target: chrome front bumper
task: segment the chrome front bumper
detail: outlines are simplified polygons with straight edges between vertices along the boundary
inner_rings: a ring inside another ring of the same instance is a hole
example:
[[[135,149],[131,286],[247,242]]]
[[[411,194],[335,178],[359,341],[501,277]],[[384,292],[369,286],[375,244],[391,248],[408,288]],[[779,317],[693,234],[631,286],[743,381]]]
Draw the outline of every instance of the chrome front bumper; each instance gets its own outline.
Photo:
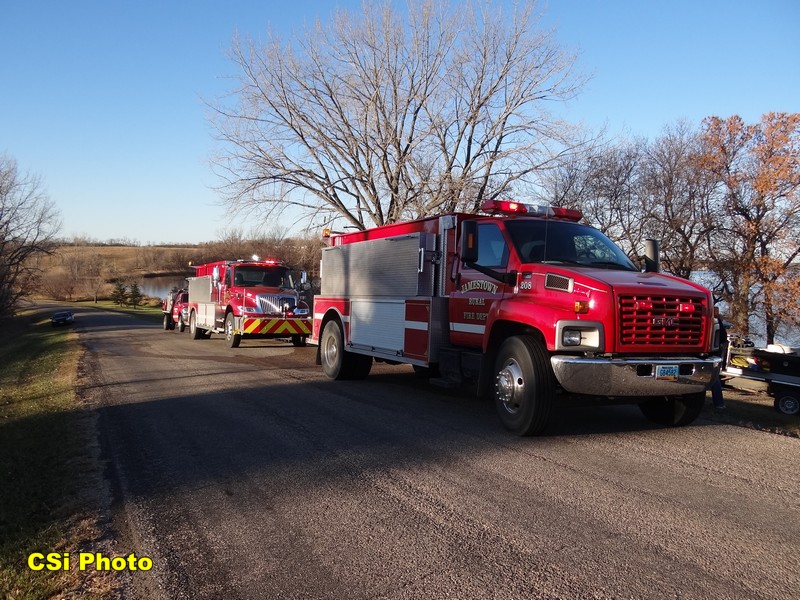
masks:
[[[673,359],[652,358],[622,359],[590,358],[570,356],[551,356],[552,368],[559,383],[567,392],[601,396],[649,396],[690,394],[707,390],[718,373],[721,359],[717,357],[702,359],[687,357],[677,357]],[[677,367],[677,375],[668,379],[665,375],[672,370],[667,367]]]

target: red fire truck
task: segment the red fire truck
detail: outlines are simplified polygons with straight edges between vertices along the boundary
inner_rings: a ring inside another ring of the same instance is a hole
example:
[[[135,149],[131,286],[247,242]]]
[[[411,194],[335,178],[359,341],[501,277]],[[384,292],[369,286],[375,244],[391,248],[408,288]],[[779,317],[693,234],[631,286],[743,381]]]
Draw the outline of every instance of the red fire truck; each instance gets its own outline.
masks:
[[[172,330],[177,329],[180,333],[184,332],[188,318],[188,293],[186,289],[182,289],[169,293],[162,302],[163,326],[163,330]]]
[[[504,427],[523,436],[544,430],[554,402],[565,395],[596,403],[637,403],[646,417],[662,425],[690,424],[702,410],[706,390],[718,372],[720,359],[712,355],[719,343],[710,291],[690,281],[657,272],[657,256],[651,258],[643,272],[601,232],[581,223],[580,211],[507,201],[487,201],[482,208],[486,214],[451,214],[333,236],[321,259],[322,295],[315,297],[312,339],[318,343],[317,362],[331,379],[359,379],[368,376],[373,360],[410,364],[440,385],[477,383],[478,394],[491,394]]]
[[[260,260],[255,256],[251,261],[220,261],[195,266],[195,276],[188,278],[188,314],[190,334],[193,339],[200,339],[212,333],[224,333],[229,347],[238,347],[243,338],[290,338],[295,346],[304,346],[312,330],[308,306],[299,300],[289,268],[276,260]]]

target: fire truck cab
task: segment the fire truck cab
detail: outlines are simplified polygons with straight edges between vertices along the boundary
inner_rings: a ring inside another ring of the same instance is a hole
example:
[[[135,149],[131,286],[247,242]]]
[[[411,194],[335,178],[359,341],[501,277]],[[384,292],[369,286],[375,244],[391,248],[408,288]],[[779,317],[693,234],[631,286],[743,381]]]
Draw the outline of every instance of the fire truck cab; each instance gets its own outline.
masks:
[[[188,278],[188,315],[190,332],[193,339],[200,339],[212,333],[223,333],[230,348],[238,347],[243,338],[290,338],[295,346],[304,346],[312,330],[308,306],[300,300],[289,267],[276,260],[260,260],[255,256],[251,261],[219,261],[195,266],[195,276]]]
[[[333,236],[331,246],[323,250],[321,267],[322,291],[315,299],[312,339],[318,342],[317,362],[331,379],[356,379],[368,376],[373,360],[410,364],[442,385],[476,383],[479,394],[491,394],[504,427],[521,435],[537,434],[546,427],[554,401],[567,395],[609,403],[636,403],[647,418],[664,425],[688,425],[702,410],[706,390],[719,370],[719,359],[711,354],[719,345],[710,291],[690,281],[655,272],[643,272],[612,242],[595,228],[579,223],[583,216],[578,211],[506,201],[488,201],[483,205],[484,215],[457,213]]]

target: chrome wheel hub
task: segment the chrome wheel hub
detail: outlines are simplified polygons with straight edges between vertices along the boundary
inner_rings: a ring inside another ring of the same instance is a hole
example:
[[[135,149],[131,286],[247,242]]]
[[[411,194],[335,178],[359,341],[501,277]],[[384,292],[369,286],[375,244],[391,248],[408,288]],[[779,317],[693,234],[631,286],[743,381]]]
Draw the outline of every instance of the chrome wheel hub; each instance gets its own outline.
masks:
[[[510,359],[506,363],[496,376],[495,390],[497,399],[501,402],[506,411],[511,414],[516,414],[521,408],[522,401],[524,397],[524,387],[525,383],[522,374],[522,370],[516,360]]]
[[[338,354],[338,345],[335,336],[329,336],[325,343],[323,350],[325,360],[328,365],[335,365],[337,360]]]

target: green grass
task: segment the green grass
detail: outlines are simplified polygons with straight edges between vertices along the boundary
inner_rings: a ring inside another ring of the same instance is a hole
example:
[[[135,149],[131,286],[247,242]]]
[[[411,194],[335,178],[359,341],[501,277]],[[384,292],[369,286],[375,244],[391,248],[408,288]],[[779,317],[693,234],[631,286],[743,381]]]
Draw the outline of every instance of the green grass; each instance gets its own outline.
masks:
[[[82,301],[73,303],[75,306],[99,308],[105,310],[110,310],[138,316],[148,317],[155,316],[162,317],[161,305],[153,306],[141,305],[136,307],[128,306],[120,306],[109,300],[100,300],[96,302],[90,301]]]
[[[34,552],[76,552],[80,546],[99,534],[92,513],[92,478],[96,476],[96,462],[89,449],[94,445],[91,413],[80,407],[75,388],[78,362],[81,350],[75,333],[69,328],[51,328],[47,314],[29,312],[3,324],[4,334],[0,341],[0,458],[0,598],[45,598],[71,591],[83,597],[103,597],[110,589],[105,584],[87,589],[85,579],[75,571],[31,571],[27,566],[28,556]]]

